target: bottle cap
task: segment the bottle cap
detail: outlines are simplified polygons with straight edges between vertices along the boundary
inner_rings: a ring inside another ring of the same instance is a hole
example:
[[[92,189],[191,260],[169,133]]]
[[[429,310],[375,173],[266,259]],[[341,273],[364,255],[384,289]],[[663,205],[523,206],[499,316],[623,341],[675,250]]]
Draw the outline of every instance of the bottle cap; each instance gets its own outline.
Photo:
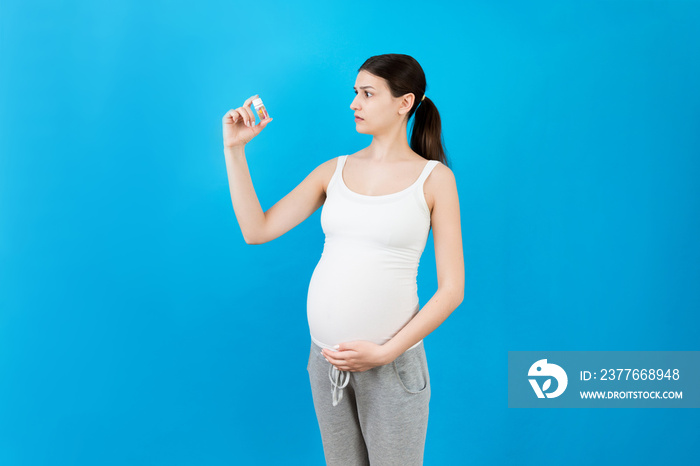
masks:
[[[262,105],[262,99],[260,98],[255,98],[252,102],[255,107]]]

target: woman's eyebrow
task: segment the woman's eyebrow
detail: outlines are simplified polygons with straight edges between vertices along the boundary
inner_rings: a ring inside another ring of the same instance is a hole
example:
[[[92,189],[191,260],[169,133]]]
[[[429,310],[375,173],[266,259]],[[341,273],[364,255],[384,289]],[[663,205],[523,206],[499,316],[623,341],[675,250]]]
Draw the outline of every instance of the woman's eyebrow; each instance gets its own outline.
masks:
[[[365,89],[370,88],[374,90],[375,89],[371,86],[361,86],[360,89]],[[356,87],[353,87],[353,89],[356,89]]]

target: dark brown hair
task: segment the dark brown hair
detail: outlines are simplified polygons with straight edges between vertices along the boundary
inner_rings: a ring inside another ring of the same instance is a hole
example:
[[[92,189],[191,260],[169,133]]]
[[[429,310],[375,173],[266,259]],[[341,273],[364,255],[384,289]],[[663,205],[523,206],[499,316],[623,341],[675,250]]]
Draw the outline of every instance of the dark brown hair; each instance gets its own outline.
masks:
[[[371,57],[364,62],[357,72],[364,70],[375,76],[382,78],[386,81],[393,97],[397,98],[409,93],[413,93],[415,97],[413,106],[406,116],[407,120],[415,113],[410,140],[410,146],[412,150],[429,160],[437,160],[449,167],[447,160],[441,129],[441,122],[439,113],[433,102],[427,97],[421,101],[425,93],[427,85],[424,71],[420,65],[413,57],[403,54],[384,54]]]

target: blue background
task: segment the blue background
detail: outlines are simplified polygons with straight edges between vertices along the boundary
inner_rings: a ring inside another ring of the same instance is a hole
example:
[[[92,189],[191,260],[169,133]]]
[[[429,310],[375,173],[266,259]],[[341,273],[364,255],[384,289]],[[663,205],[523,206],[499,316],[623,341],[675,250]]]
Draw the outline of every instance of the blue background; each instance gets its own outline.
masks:
[[[308,283],[323,246],[320,212],[270,244],[245,245],[231,205],[222,146],[221,118],[251,95],[261,95],[274,121],[247,146],[248,161],[260,203],[266,211],[323,161],[369,146],[372,137],[356,133],[350,106],[357,69],[370,56],[389,52],[414,55],[427,73],[427,93],[441,112],[445,141],[460,195],[466,271],[465,302],[425,340],[433,390],[424,464],[688,464],[696,451],[698,411],[693,409],[507,409],[507,350],[698,350],[700,287],[700,130],[700,3],[692,1],[543,1],[330,3],[314,2],[55,1],[1,2],[0,8],[0,465],[136,465],[323,464],[323,453],[305,368],[310,344],[305,306]],[[437,287],[432,233],[418,269],[421,307]]]

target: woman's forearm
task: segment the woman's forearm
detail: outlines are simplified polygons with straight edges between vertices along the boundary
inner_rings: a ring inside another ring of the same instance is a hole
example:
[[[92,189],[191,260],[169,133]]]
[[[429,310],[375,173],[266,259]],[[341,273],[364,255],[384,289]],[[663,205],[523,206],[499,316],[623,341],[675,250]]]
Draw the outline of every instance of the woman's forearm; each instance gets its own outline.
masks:
[[[265,214],[255,192],[245,155],[244,146],[224,147],[225,157],[230,191],[234,212],[238,222],[245,241],[249,244],[256,244],[265,222]]]
[[[433,296],[419,312],[392,338],[383,345],[389,362],[395,359],[409,348],[428,335],[444,322],[449,316],[461,303],[463,299],[463,289],[459,290],[450,288],[442,289],[439,288]]]

